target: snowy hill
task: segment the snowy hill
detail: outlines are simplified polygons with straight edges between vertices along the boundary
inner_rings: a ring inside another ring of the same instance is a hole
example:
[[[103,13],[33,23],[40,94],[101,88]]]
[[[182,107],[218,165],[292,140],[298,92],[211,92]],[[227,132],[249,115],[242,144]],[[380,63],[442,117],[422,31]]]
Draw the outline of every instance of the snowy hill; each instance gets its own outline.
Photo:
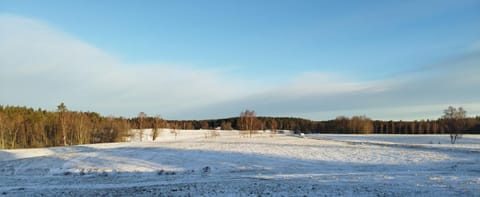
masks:
[[[162,129],[157,139],[152,141],[152,129],[142,131],[133,130],[129,142],[35,149],[4,150],[0,151],[0,195],[15,196],[32,196],[51,195],[70,196],[74,195],[141,196],[163,195],[183,196],[187,195],[214,196],[236,195],[249,196],[317,196],[321,195],[360,196],[474,196],[480,194],[480,149],[475,146],[480,139],[476,138],[469,138],[473,145],[467,150],[462,147],[413,147],[393,146],[371,143],[368,138],[356,138],[358,143],[351,143],[344,139],[337,141],[332,134],[329,139],[315,139],[281,135],[272,136],[268,133],[263,133],[250,138],[239,135],[239,131],[219,131],[216,137],[211,136],[211,130],[196,131],[192,130],[177,130],[177,136],[170,130]]]
[[[167,129],[158,129],[158,135],[155,140],[157,142],[165,141],[184,140],[197,139],[202,139],[214,137],[213,135],[214,133],[220,136],[238,136],[240,131],[234,130],[230,131],[220,130],[189,130]],[[126,139],[127,142],[153,142],[153,129],[133,129],[130,133],[131,136]]]

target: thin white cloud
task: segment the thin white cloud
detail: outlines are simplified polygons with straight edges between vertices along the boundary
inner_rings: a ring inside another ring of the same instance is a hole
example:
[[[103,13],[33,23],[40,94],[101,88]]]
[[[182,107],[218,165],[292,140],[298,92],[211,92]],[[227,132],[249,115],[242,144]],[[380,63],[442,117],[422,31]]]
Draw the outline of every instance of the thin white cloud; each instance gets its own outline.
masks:
[[[316,73],[302,75],[291,82],[269,92],[258,94],[216,105],[216,109],[236,115],[238,111],[242,110],[239,106],[255,110],[264,115],[297,116],[319,120],[334,118],[339,115],[366,115],[376,119],[402,119],[406,120],[417,119],[435,119],[440,117],[443,109],[450,105],[463,106],[473,115],[480,115],[480,91],[477,91],[480,80],[480,52],[470,54],[424,68],[417,71],[402,74],[391,78],[372,81],[353,81],[341,76],[334,77]],[[199,109],[200,113],[208,111]]]
[[[205,105],[229,99],[245,92],[243,88],[238,85],[242,81],[227,80],[220,71],[195,69],[180,65],[127,65],[121,62],[111,55],[93,46],[72,37],[60,31],[41,21],[12,15],[0,15],[0,70],[0,90],[2,94],[0,100],[1,104],[24,105],[39,107],[50,108],[62,101],[74,109],[99,111],[103,113],[112,113],[118,115],[133,115],[138,111],[169,114],[179,110],[184,110],[192,107]]]
[[[286,84],[288,86],[281,88],[291,94],[304,96],[306,94],[322,94],[326,95],[333,94],[337,94],[349,92],[366,91],[376,85],[372,82],[357,82],[340,75],[329,73],[329,74],[317,72],[306,72],[298,76],[293,79],[291,84]]]
[[[145,64],[137,65],[127,64],[110,54],[63,32],[46,23],[33,19],[11,15],[0,15],[0,104],[23,105],[53,109],[58,103],[64,101],[71,109],[97,111],[106,115],[110,114],[132,116],[143,110],[150,115],[160,114],[167,118],[188,119],[219,118],[229,116],[235,116],[244,109],[254,109],[261,115],[288,116],[297,116],[315,119],[329,119],[339,115],[365,115],[380,119],[436,118],[436,107],[440,116],[442,108],[451,105],[464,106],[471,114],[480,113],[480,91],[476,91],[480,82],[480,54],[478,49],[460,58],[431,66],[416,72],[407,73],[388,79],[380,79],[373,81],[357,81],[351,78],[337,74],[316,72],[308,72],[295,76],[276,86],[262,84],[261,79],[257,81],[250,81],[230,77],[228,72],[219,70],[197,69],[184,65],[168,64]]]

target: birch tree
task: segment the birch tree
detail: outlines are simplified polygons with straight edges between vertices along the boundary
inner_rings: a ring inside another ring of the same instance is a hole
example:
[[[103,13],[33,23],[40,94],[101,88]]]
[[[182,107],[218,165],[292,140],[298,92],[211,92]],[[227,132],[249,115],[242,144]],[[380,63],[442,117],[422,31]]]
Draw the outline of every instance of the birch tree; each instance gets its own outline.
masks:
[[[442,117],[443,120],[446,121],[447,130],[449,133],[452,144],[456,144],[455,143],[458,138],[461,138],[462,132],[465,129],[466,125],[466,114],[467,112],[461,107],[457,108],[450,106],[448,108],[444,110],[444,114]]]
[[[68,146],[67,139],[67,112],[68,112],[67,108],[63,102],[61,104],[57,106],[57,111],[59,112],[59,116],[60,128],[62,132],[62,134],[63,142],[64,146]]]

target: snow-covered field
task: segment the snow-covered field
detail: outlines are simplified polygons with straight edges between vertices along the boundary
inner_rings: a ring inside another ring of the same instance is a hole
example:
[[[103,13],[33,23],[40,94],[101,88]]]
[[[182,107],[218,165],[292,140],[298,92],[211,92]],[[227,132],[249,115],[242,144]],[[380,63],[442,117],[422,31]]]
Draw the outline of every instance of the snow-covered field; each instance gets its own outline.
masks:
[[[130,142],[36,149],[0,150],[0,196],[172,196],[382,196],[480,196],[480,136],[465,136],[454,145],[448,144],[448,136],[319,135],[308,135],[304,138],[294,136],[259,134],[251,138],[239,135],[237,131],[217,131],[220,136],[212,137],[213,131],[177,131],[177,135],[169,130],[161,130],[158,140],[152,141],[151,130],[145,130],[141,139],[138,130],[136,135],[128,139]]]
[[[362,135],[350,134],[307,134],[308,137],[317,138],[329,139],[341,141],[361,142],[370,141],[368,142],[390,143],[413,144],[420,144],[424,145],[431,144],[441,144],[448,145],[445,147],[451,147],[450,138],[448,134],[440,135],[414,135],[392,134],[387,135],[379,134]],[[457,147],[465,145],[471,146],[474,145],[480,146],[480,135],[470,135],[462,135],[462,137],[457,140],[455,145],[452,145]]]

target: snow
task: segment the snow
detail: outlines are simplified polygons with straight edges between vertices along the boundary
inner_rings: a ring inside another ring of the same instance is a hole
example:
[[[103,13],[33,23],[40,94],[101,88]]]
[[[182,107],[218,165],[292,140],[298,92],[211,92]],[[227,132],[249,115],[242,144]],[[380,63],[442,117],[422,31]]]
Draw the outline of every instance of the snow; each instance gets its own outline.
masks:
[[[357,143],[364,143],[380,145],[395,145],[407,147],[411,147],[413,146],[427,148],[439,148],[461,150],[472,150],[470,151],[480,150],[480,135],[463,135],[457,139],[455,144],[451,144],[450,137],[448,134],[440,135],[400,135],[390,134],[386,135],[382,134],[362,135],[348,134],[311,134],[307,136],[315,139],[326,139],[346,142]]]
[[[177,130],[161,129],[158,138],[153,142],[151,135],[153,130],[147,129],[142,131],[134,130],[126,143],[111,143],[49,148],[8,150],[0,150],[0,195],[13,196],[90,196],[94,195],[119,196],[190,196],[304,196],[378,196],[478,196],[480,192],[480,136],[465,136],[454,145],[449,144],[449,138],[445,135],[413,136],[387,135],[307,135],[303,138],[291,135],[271,135],[267,132],[258,134],[251,138],[240,135],[238,131],[216,131],[220,136],[212,136],[213,130]],[[430,144],[430,141],[442,143]]]
[[[422,145],[431,144],[442,144],[450,146],[450,138],[448,134],[442,135],[411,135],[389,134],[388,135],[382,134],[372,134],[368,135],[348,134],[309,134],[308,137],[331,139],[335,140],[352,141],[352,142],[359,141],[364,141],[368,140],[370,142],[388,142],[392,143],[415,144],[424,144]],[[463,145],[480,145],[480,135],[462,135],[462,137],[458,140],[454,146]]]

